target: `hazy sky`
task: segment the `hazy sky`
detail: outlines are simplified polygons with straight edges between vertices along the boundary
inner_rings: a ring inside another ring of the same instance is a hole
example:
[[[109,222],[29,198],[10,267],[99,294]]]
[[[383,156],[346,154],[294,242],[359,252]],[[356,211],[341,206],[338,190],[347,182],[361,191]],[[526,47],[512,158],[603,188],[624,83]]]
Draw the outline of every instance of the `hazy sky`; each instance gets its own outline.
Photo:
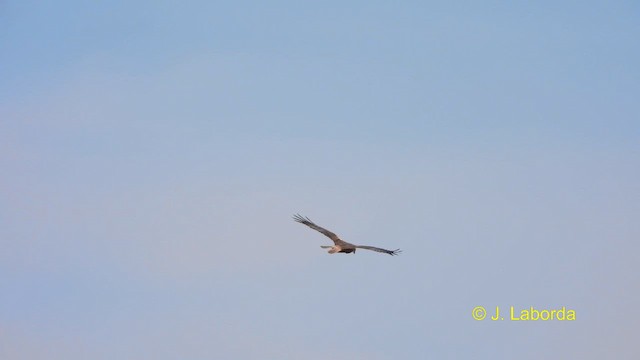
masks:
[[[640,6],[634,1],[499,2],[495,1],[322,1],[108,1],[6,1],[0,3],[0,359],[151,359],[569,359],[639,359],[640,289]],[[576,311],[576,321],[475,321],[470,314],[475,306],[556,309],[563,306]],[[398,258],[362,250],[354,254],[329,255],[318,246],[331,244],[324,236],[290,220],[299,212],[351,242],[404,250]]]

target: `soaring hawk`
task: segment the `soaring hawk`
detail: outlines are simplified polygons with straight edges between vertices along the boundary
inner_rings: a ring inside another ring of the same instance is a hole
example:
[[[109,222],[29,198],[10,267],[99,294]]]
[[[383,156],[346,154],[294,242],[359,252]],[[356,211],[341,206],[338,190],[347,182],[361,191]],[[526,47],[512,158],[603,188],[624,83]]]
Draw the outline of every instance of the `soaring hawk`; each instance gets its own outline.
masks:
[[[327,252],[330,254],[339,253],[355,253],[357,249],[365,249],[388,254],[393,256],[398,254],[402,251],[399,249],[393,250],[389,250],[371,246],[356,245],[343,241],[334,233],[319,226],[312,222],[309,218],[297,214],[292,217],[295,221],[305,225],[323,234],[328,237],[334,242],[334,246],[321,246],[321,248],[326,248],[331,249]]]

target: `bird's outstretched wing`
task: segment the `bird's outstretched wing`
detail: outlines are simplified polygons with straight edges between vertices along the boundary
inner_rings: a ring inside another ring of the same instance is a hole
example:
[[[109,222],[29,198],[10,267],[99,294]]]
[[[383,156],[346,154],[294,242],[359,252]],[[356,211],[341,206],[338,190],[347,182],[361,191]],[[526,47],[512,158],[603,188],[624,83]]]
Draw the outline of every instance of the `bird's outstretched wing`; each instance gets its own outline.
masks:
[[[371,246],[367,246],[357,245],[356,248],[361,249],[371,250],[374,251],[388,254],[393,256],[397,255],[402,252],[400,249],[393,250],[389,250]]]
[[[317,231],[318,231],[328,237],[336,243],[342,241],[337,235],[332,232],[321,227],[312,222],[309,218],[308,218],[297,214],[292,217],[295,221],[305,225]]]

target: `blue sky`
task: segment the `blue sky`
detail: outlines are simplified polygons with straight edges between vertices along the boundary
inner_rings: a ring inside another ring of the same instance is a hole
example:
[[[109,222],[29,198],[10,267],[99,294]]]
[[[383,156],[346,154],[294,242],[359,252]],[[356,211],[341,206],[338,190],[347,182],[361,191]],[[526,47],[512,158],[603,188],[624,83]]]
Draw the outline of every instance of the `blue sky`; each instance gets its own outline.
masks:
[[[10,359],[425,359],[602,358],[637,359],[640,351],[634,337],[639,319],[637,280],[640,203],[640,80],[640,8],[632,1],[542,2],[401,2],[203,2],[153,1],[90,3],[78,1],[4,1],[0,6],[0,339],[0,357]],[[575,309],[578,320],[571,322],[474,321],[470,312],[477,305]],[[329,239],[290,220],[298,211],[350,242],[405,250],[398,258],[361,250],[355,255],[328,255],[321,248]]]

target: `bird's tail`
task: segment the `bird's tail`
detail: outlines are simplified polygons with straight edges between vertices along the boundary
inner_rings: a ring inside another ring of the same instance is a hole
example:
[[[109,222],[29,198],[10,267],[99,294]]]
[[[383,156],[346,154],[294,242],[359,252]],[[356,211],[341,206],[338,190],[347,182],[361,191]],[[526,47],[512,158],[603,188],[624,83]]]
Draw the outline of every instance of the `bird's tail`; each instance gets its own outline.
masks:
[[[321,246],[321,248],[327,249],[328,248],[332,248],[332,246]]]

